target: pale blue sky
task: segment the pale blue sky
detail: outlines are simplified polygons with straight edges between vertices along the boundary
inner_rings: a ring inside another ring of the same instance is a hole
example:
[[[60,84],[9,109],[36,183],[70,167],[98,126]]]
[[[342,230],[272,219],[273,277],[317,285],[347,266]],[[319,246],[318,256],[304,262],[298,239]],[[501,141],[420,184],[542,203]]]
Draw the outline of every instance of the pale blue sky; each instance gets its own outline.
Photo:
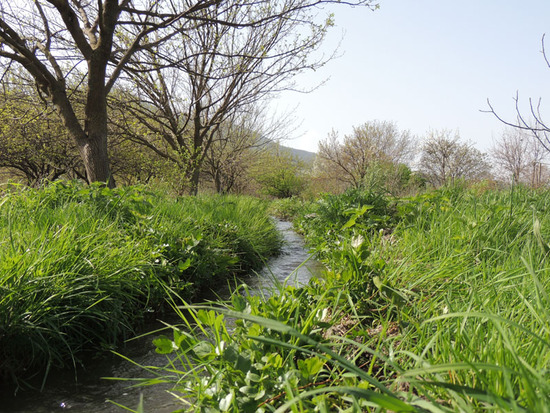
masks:
[[[459,131],[462,139],[474,142],[478,148],[485,151],[502,132],[504,126],[490,114],[479,112],[487,108],[487,97],[501,115],[513,120],[515,116],[513,98],[518,90],[521,102],[527,103],[529,97],[541,98],[550,123],[550,71],[542,56],[541,37],[547,32],[547,50],[550,58],[550,0],[465,0],[461,1],[439,0],[381,0],[379,10],[372,12],[363,8],[333,7],[336,25],[325,45],[327,51],[334,48],[344,33],[340,49],[343,56],[331,62],[316,73],[303,75],[297,79],[298,85],[309,86],[330,76],[328,83],[310,94],[285,93],[276,102],[279,110],[297,107],[293,114],[302,124],[298,131],[302,136],[286,143],[290,146],[316,152],[318,140],[325,139],[332,129],[339,131],[340,136],[351,133],[352,127],[371,120],[396,121],[400,129],[408,129],[421,139],[429,130],[446,128]]]

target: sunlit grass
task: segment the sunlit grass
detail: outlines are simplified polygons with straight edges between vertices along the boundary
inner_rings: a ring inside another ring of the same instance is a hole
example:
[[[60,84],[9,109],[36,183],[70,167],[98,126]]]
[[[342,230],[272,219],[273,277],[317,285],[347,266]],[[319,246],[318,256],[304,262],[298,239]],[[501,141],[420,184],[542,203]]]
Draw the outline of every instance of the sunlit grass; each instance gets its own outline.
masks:
[[[517,188],[511,191],[482,192],[453,188],[402,200],[382,200],[377,194],[347,194],[340,199],[330,197],[298,214],[298,225],[330,269],[321,280],[314,280],[304,289],[282,288],[268,298],[249,297],[246,292],[236,293],[229,304],[206,307],[187,306],[183,326],[173,328],[173,334],[156,342],[158,349],[177,356],[166,368],[157,370],[158,379],[174,383],[184,410],[211,408],[226,411],[400,411],[465,412],[492,411],[544,412],[550,410],[550,269],[548,262],[550,231],[550,193]],[[236,318],[234,329],[228,330],[226,318]]]
[[[266,212],[266,205],[258,200],[216,196],[174,199],[140,188],[107,189],[60,182],[40,190],[10,188],[0,199],[0,373],[10,380],[28,379],[35,375],[46,378],[50,369],[77,366],[84,350],[109,350],[133,334],[147,312],[163,307],[169,290],[189,299],[204,289],[222,284],[261,266],[266,257],[279,251],[281,240]]]

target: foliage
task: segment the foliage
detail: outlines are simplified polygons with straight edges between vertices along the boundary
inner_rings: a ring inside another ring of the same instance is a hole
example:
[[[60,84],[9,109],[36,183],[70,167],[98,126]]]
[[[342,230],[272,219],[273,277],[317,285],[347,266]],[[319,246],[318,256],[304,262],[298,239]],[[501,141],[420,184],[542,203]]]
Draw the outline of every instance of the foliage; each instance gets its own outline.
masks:
[[[276,144],[270,151],[266,151],[258,161],[253,170],[252,174],[260,185],[263,192],[268,195],[278,198],[288,198],[299,195],[306,186],[306,178],[304,174],[304,166],[302,162],[296,158],[288,151]]]
[[[192,169],[190,183],[196,188],[204,150],[209,146],[208,134],[219,126],[227,113],[248,103],[261,100],[270,94],[292,87],[292,78],[303,71],[320,67],[327,60],[320,58],[317,62],[310,56],[322,44],[327,28],[332,25],[331,17],[315,23],[316,9],[329,1],[288,0],[267,4],[263,1],[230,1],[220,7],[219,3],[202,0],[195,2],[137,2],[130,7],[125,3],[107,0],[90,3],[35,0],[22,0],[2,9],[0,20],[0,64],[5,72],[23,68],[33,79],[41,97],[48,100],[62,120],[62,124],[79,150],[89,182],[105,182],[114,187],[108,154],[109,139],[107,99],[117,81],[123,78],[125,83],[135,79],[138,89],[147,84],[152,87],[145,91],[143,100],[161,111],[145,117],[158,122],[168,117],[169,131],[152,128],[152,132],[169,138],[165,143],[190,160],[188,167]],[[169,91],[182,83],[176,74],[184,74],[191,79],[178,99],[192,101],[185,104],[189,116],[172,116],[174,100]],[[83,116],[79,117],[74,93],[85,97]],[[375,8],[370,0],[358,0],[345,3]],[[192,133],[193,139],[186,144],[181,141]],[[237,103],[232,97],[240,97]]]
[[[366,236],[378,231],[388,228],[393,224],[394,207],[389,199],[380,191],[351,188],[341,195],[326,194],[317,201],[309,205],[296,223],[298,229],[303,232],[308,242],[313,244],[321,255],[332,250],[333,245],[349,243],[357,233],[361,233]]]
[[[396,196],[415,193],[425,188],[426,184],[426,180],[421,174],[414,172],[405,164],[397,164],[386,162],[374,162],[368,169],[363,179],[362,187],[366,190],[385,192],[391,195]]]
[[[293,221],[303,214],[303,211],[310,207],[310,202],[306,201],[299,197],[291,197],[289,198],[281,198],[275,199],[270,202],[269,210],[270,214],[280,219],[288,221]]]
[[[39,99],[35,91],[28,87],[15,90],[6,85],[0,100],[0,167],[8,168],[14,177],[23,178],[27,185],[37,186],[48,180],[54,180],[61,176],[66,174],[74,176],[80,172],[78,154],[75,146],[61,124],[60,120],[52,116],[51,109],[44,105],[36,104]]]
[[[385,411],[475,412],[482,411],[548,411],[550,393],[547,370],[550,364],[549,313],[550,193],[517,188],[512,192],[455,186],[401,200],[393,210],[390,221],[368,222],[368,214],[389,203],[374,196],[348,216],[340,206],[359,203],[368,194],[348,193],[341,198],[320,202],[316,218],[304,212],[299,224],[316,250],[324,250],[330,270],[303,289],[283,288],[262,299],[237,290],[229,303],[206,306],[188,306],[183,325],[171,327],[173,336],[156,339],[157,351],[173,354],[165,369],[150,370],[156,376],[150,383],[166,381],[174,383],[176,395],[191,396],[180,400],[189,411]],[[329,243],[320,228],[334,233]]]
[[[482,179],[487,177],[489,173],[489,168],[486,155],[481,152],[470,144],[461,142],[457,132],[453,137],[451,131],[447,130],[432,131],[427,138],[422,148],[420,163],[420,170],[424,175],[429,183],[435,187],[438,187],[454,183],[459,180],[474,181]]]
[[[185,198],[174,200],[141,187],[129,187],[115,190],[99,185],[86,186],[76,183],[59,181],[40,190],[8,186],[0,200],[0,254],[3,258],[0,265],[0,374],[11,380],[27,379],[29,375],[43,375],[44,381],[50,369],[77,365],[84,350],[110,349],[134,331],[146,313],[161,310],[170,291],[186,298],[195,297],[203,289],[262,266],[265,258],[280,249],[280,238],[266,212],[266,205],[257,200],[247,198],[219,197]]]
[[[371,121],[353,128],[353,134],[344,136],[342,144],[338,140],[338,134],[334,131],[330,134],[328,139],[319,143],[319,147],[316,166],[317,174],[322,175],[327,181],[335,180],[339,182],[346,188],[350,186],[357,188],[363,186],[372,169],[377,169],[381,165],[386,165],[390,171],[391,167],[410,162],[414,156],[414,141],[409,131],[399,131],[394,122]]]
[[[307,290],[288,287],[269,297],[252,296],[242,287],[232,295],[230,302],[223,306],[184,306],[185,313],[180,312],[183,324],[179,326],[169,326],[170,335],[162,335],[153,340],[158,353],[169,355],[169,362],[166,367],[158,369],[146,367],[153,376],[150,380],[140,380],[140,384],[174,383],[173,391],[188,411],[228,411],[251,412],[284,411],[288,409],[301,412],[312,411],[329,412],[338,406],[356,411],[377,406],[398,411],[417,411],[414,407],[404,402],[383,383],[355,364],[355,356],[350,362],[344,346],[332,346],[322,333],[332,327],[338,311],[336,307],[324,308],[325,302],[321,288],[316,290],[321,296],[311,297],[312,288]]]

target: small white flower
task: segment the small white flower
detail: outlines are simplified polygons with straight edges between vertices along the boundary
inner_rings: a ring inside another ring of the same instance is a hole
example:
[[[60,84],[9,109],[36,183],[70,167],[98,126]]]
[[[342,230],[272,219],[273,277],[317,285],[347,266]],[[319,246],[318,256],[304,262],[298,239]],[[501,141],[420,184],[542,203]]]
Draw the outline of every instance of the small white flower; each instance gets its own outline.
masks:
[[[443,314],[447,314],[449,311],[448,307],[445,305],[443,309]]]

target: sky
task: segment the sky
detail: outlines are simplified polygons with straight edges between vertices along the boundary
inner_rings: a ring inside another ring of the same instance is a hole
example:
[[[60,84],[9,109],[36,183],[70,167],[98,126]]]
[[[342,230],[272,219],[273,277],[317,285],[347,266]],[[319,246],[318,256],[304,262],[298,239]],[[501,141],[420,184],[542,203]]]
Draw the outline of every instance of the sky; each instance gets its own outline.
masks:
[[[461,1],[439,0],[381,0],[379,9],[374,12],[362,7],[335,6],[330,9],[334,14],[335,24],[322,48],[327,53],[339,46],[340,56],[316,72],[305,73],[296,78],[296,86],[308,88],[327,80],[325,84],[309,94],[284,92],[272,103],[278,112],[291,111],[298,127],[286,145],[299,149],[316,152],[319,140],[326,139],[331,130],[337,131],[340,137],[351,134],[353,126],[376,120],[395,122],[400,130],[408,130],[420,140],[430,131],[448,129],[458,132],[462,140],[471,142],[485,153],[503,133],[504,125],[491,114],[480,112],[488,109],[487,98],[501,117],[514,121],[515,117],[515,97],[518,92],[522,111],[527,112],[529,98],[542,99],[542,112],[550,120],[550,69],[543,58],[541,38],[547,32],[547,51],[550,59],[550,0],[465,0]]]

